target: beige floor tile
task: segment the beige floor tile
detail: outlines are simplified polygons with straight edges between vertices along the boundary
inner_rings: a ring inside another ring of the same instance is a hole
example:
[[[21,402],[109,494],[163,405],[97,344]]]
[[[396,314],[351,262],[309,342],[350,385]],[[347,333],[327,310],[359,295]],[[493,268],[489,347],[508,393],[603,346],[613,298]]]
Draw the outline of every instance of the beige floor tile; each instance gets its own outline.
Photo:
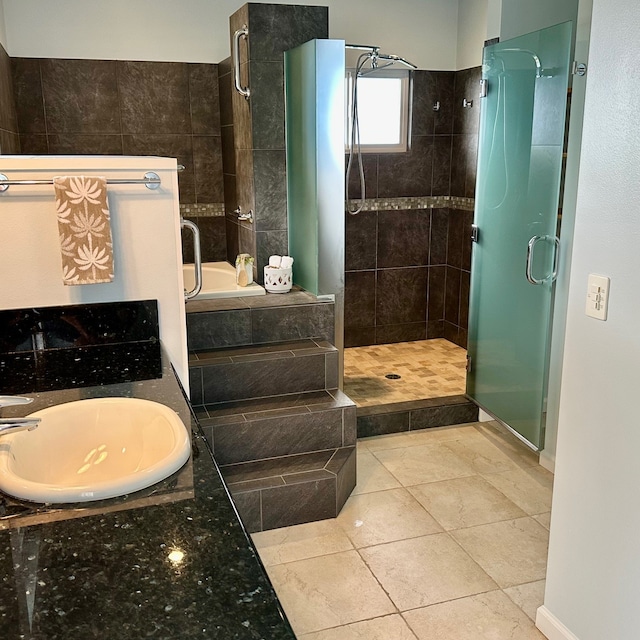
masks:
[[[522,517],[526,515],[521,509],[491,485],[479,476],[467,477],[413,486],[407,489],[446,530],[464,528],[504,520]]]
[[[395,604],[401,610],[406,610],[495,589],[495,582],[445,533],[364,548],[359,551],[366,563]]]
[[[484,478],[530,515],[536,515],[549,512],[551,507],[553,475],[541,466],[515,469],[511,471],[484,475]]]
[[[396,614],[339,627],[301,636],[299,640],[417,640],[415,636],[401,616]]]
[[[517,465],[504,453],[481,434],[474,430],[473,434],[466,435],[462,438],[454,441],[447,442],[446,446],[467,463],[478,473],[497,473],[516,469]]]
[[[493,591],[404,613],[403,616],[420,640],[544,640],[544,637],[518,607],[514,605],[506,595],[500,591]]]
[[[400,484],[393,476],[371,452],[365,449],[359,449],[357,455],[357,483],[352,495],[356,495],[400,487]]]
[[[350,496],[337,519],[337,521],[356,548],[368,546],[441,532],[442,528],[433,518],[406,489],[401,488],[379,492]]]
[[[473,422],[473,424],[449,426],[418,430],[396,434],[391,434],[360,439],[358,442],[363,444],[372,452],[388,449],[417,446],[463,439],[467,436],[477,437],[478,433]]]
[[[548,530],[550,529],[550,519],[551,513],[549,512],[547,513],[540,514],[538,515],[534,515],[533,518]]]
[[[545,580],[538,581],[504,589],[504,591],[515,604],[522,609],[531,620],[535,621],[537,610],[544,603]]]
[[[349,550],[353,548],[351,542],[335,519],[331,519],[251,534],[252,538],[259,552],[260,557],[265,566],[270,566]]]
[[[531,518],[527,517],[452,531],[451,534],[478,564],[503,588],[544,579],[546,570],[548,539],[548,531]]]
[[[375,455],[403,486],[407,486],[473,475],[475,474],[471,467],[442,443],[435,443],[405,448],[376,451]]]
[[[528,447],[504,427],[495,421],[476,423],[476,429],[520,467],[535,466],[539,465],[539,454]]]
[[[395,613],[395,608],[359,555],[355,550],[268,567],[269,575],[280,600],[296,634],[300,635],[385,615]]]

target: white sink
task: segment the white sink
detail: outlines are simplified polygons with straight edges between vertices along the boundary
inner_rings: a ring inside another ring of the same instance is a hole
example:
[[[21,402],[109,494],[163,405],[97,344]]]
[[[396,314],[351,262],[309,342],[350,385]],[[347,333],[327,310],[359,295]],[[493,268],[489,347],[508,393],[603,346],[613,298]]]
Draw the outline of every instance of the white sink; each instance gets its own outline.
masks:
[[[85,502],[115,497],[143,489],[167,477],[182,467],[190,456],[190,438],[187,429],[177,414],[166,406],[147,400],[119,397],[108,397],[70,402],[34,412],[30,416],[40,418],[41,422],[35,430],[18,432],[0,437],[0,490],[12,496],[29,501],[52,503]]]

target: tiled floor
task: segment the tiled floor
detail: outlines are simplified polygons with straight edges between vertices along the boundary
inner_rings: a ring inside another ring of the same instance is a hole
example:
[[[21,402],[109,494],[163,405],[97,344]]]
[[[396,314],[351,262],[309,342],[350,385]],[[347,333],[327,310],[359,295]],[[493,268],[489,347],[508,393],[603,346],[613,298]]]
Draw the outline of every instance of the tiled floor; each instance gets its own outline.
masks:
[[[545,576],[552,476],[537,464],[537,456],[495,422],[466,425],[369,438],[358,441],[358,484],[338,518],[255,534],[253,538],[299,640],[543,640],[533,622],[538,605],[542,604]]]
[[[466,370],[466,351],[443,338],[411,342],[348,348],[344,350],[344,392],[360,407],[461,394],[465,392]],[[402,376],[398,379],[387,379],[386,374],[396,374]]]

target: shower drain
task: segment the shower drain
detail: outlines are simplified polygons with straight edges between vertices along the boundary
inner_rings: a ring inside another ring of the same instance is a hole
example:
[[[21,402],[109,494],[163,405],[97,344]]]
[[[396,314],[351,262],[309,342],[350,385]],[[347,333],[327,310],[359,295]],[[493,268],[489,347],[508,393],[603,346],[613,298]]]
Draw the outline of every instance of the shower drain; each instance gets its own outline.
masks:
[[[394,380],[399,379],[401,379],[401,376],[398,374],[392,373],[390,373],[385,375],[385,378]]]

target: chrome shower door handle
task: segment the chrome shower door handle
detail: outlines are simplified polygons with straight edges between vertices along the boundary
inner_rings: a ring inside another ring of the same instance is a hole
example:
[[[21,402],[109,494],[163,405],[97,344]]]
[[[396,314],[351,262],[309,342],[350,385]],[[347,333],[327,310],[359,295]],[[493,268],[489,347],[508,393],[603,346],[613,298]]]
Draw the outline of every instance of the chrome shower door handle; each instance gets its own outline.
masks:
[[[193,235],[194,265],[194,288],[189,291],[185,290],[184,295],[186,301],[187,301],[195,297],[200,293],[202,286],[202,266],[200,246],[200,236],[198,227],[194,223],[189,220],[181,219],[181,227],[190,229]]]
[[[537,235],[532,237],[529,241],[527,249],[526,266],[526,270],[525,271],[528,282],[534,285],[541,285],[547,282],[554,282],[557,276],[557,272],[560,250],[560,240],[555,236],[547,236],[549,235],[539,236]],[[540,279],[533,277],[533,262],[534,248],[539,241],[546,241],[548,240],[552,240],[554,244],[554,255],[553,270],[551,274],[544,278]]]
[[[557,278],[558,272],[558,267],[560,256],[560,239],[556,236],[553,237],[554,247],[554,256],[553,271],[551,277],[551,282],[555,282]]]
[[[235,31],[233,38],[233,52],[234,74],[234,84],[237,92],[248,100],[250,96],[250,90],[248,86],[244,88],[241,85],[241,81],[240,74],[241,70],[240,65],[240,39],[243,37],[248,39],[249,32],[246,23],[242,28]]]

